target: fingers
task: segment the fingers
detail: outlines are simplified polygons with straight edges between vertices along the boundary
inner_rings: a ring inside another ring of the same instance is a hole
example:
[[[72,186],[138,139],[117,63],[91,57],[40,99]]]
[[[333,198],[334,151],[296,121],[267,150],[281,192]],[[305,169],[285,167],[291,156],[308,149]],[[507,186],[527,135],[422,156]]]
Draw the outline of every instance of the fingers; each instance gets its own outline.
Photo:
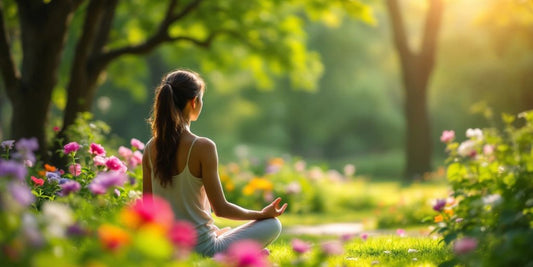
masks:
[[[280,204],[281,198],[279,197],[277,198],[272,202],[273,206],[277,208],[279,207],[279,202]]]
[[[286,203],[284,204],[283,204],[279,212],[280,215],[284,213],[284,212],[288,206],[288,204]]]

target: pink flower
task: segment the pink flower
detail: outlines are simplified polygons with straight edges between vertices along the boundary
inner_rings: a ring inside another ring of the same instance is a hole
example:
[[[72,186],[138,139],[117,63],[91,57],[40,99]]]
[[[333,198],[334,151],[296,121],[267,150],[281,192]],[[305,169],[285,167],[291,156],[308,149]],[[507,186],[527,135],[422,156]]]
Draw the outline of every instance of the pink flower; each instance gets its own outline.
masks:
[[[149,223],[155,223],[168,228],[172,226],[174,219],[174,215],[171,207],[169,203],[164,199],[160,197],[153,195],[144,195],[143,198],[138,200],[130,207],[131,211],[139,217],[140,225],[143,225]]]
[[[146,145],[137,139],[133,138],[131,140],[131,145],[139,150],[143,150],[145,146]]]
[[[438,212],[441,212],[444,208],[446,204],[446,200],[444,199],[437,199],[434,205],[433,204],[433,209]]]
[[[222,257],[218,256],[226,263],[231,266],[242,267],[260,267],[269,266],[269,261],[268,263],[267,257],[262,251],[262,246],[255,241],[251,240],[242,240],[232,244],[229,248],[225,256]]]
[[[295,238],[296,239],[292,239],[291,244],[294,251],[299,254],[302,254],[310,250],[311,246],[310,244],[299,239]]]
[[[353,239],[355,235],[350,233],[344,233],[346,234],[342,234],[341,237],[341,241],[346,242],[347,242]]]
[[[94,143],[93,142],[90,146],[89,151],[92,155],[101,156],[105,156],[106,152],[104,148],[101,145]]]
[[[59,133],[60,129],[58,126],[54,126],[53,129],[53,131],[57,133],[58,131]]]
[[[464,237],[464,238],[457,240],[454,244],[454,252],[459,255],[464,254],[466,254],[476,249],[478,244],[478,243],[477,239],[469,237]]]
[[[483,149],[483,153],[488,156],[488,155],[492,155],[494,151],[494,146],[492,145],[488,145],[488,144],[484,146]]]
[[[129,163],[128,165],[132,168],[134,168],[138,165],[142,164],[142,156],[143,156],[141,152],[139,151],[135,151],[129,159],[128,161]]]
[[[64,154],[69,154],[75,152],[79,150],[80,146],[77,142],[70,142],[64,146]]]
[[[368,234],[366,233],[362,233],[360,236],[362,240],[366,241],[368,238]]]
[[[122,161],[114,156],[112,156],[108,158],[107,159],[105,163],[105,164],[109,170],[116,171],[123,173],[127,172],[127,168]]]
[[[132,150],[123,146],[120,146],[118,150],[119,155],[124,159],[127,160],[132,156]]]
[[[403,229],[397,229],[396,231],[397,235],[401,236],[399,237],[404,237],[406,234],[405,230]]]
[[[186,221],[176,221],[172,226],[169,232],[169,238],[174,245],[181,250],[189,251],[193,250],[196,244],[197,240],[196,230],[192,224]]]
[[[37,178],[33,176],[31,176],[31,180],[33,181],[35,185],[40,186],[42,186],[44,183],[44,179]]]
[[[94,165],[97,166],[105,166],[106,164],[107,159],[105,157],[99,156],[95,156],[93,159]]]
[[[453,141],[453,140],[455,137],[455,132],[453,130],[447,131],[449,130],[444,130],[440,138],[441,142],[446,143]]]
[[[69,166],[69,171],[72,175],[76,177],[80,175],[81,173],[81,165],[77,163],[75,164],[73,164]]]
[[[322,243],[321,248],[323,252],[327,255],[340,255],[344,253],[344,249],[341,242],[337,241],[329,241],[331,242],[326,242]]]

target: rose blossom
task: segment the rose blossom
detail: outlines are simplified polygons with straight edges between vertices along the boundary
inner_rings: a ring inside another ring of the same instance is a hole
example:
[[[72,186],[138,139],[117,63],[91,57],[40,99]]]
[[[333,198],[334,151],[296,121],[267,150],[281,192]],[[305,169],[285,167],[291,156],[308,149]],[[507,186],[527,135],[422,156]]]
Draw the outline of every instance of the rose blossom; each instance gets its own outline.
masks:
[[[455,132],[452,130],[444,130],[440,138],[441,142],[446,143],[453,141],[453,140],[455,137]]]
[[[77,142],[70,142],[64,146],[64,154],[68,155],[69,154],[75,152],[79,150],[80,146]]]
[[[99,156],[105,156],[106,152],[104,148],[100,145],[95,143],[92,143],[90,146],[89,151],[92,155]]]
[[[131,140],[131,145],[139,150],[143,150],[145,146],[146,145],[137,139],[133,138]]]
[[[127,167],[122,163],[122,161],[114,156],[110,156],[106,161],[105,164],[109,170],[116,171],[120,171],[118,172],[124,173],[127,171]]]
[[[69,171],[72,175],[76,177],[80,175],[81,173],[81,165],[77,163],[75,164],[73,164],[69,166]]]

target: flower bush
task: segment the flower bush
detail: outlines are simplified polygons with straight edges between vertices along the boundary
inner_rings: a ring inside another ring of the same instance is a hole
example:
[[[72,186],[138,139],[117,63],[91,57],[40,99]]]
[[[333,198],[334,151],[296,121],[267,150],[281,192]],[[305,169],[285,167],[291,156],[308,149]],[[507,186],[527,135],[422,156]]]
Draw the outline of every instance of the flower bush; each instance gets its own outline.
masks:
[[[533,110],[515,116],[506,114],[502,115],[504,128],[470,129],[466,130],[466,140],[460,142],[455,140],[455,133],[445,131],[440,139],[446,143],[446,150],[449,154],[447,161],[447,176],[453,191],[451,195],[435,202],[433,208],[437,213],[434,218],[437,232],[442,234],[446,243],[452,244],[456,257],[444,265],[454,265],[460,262],[467,265],[500,266],[533,266],[533,259],[528,256],[533,245]]]

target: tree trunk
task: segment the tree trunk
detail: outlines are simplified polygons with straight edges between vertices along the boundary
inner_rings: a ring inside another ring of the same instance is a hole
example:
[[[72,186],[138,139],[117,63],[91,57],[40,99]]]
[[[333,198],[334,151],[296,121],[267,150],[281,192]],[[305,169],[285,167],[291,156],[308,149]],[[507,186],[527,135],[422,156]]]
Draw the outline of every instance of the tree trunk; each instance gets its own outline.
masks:
[[[428,83],[434,67],[437,42],[437,38],[440,27],[443,8],[442,0],[429,0],[429,7],[426,16],[420,50],[413,53],[408,44],[406,31],[398,2],[398,0],[387,0],[387,7],[389,12],[395,46],[398,52],[401,66],[403,84],[405,95],[405,112],[407,128],[406,137],[406,164],[404,173],[404,177],[409,180],[419,178],[425,173],[431,171],[432,146],[431,137],[430,123],[427,105],[427,93]]]
[[[403,74],[405,97],[406,138],[406,163],[404,177],[407,179],[415,179],[419,178],[426,172],[431,171],[432,148],[430,122],[427,106],[427,82],[429,78],[429,74],[424,74],[424,70],[421,70],[417,60],[412,60],[411,64],[407,64],[402,68]]]
[[[18,6],[21,31],[23,56],[20,80],[17,87],[9,94],[13,109],[13,114],[11,124],[12,138],[17,139],[24,137],[37,137],[39,144],[39,154],[44,161],[48,160],[47,148],[48,146],[45,134],[45,128],[50,105],[52,91],[57,82],[58,70],[68,28],[74,8],[73,4],[68,1],[54,1],[46,5],[41,1],[19,1]]]

